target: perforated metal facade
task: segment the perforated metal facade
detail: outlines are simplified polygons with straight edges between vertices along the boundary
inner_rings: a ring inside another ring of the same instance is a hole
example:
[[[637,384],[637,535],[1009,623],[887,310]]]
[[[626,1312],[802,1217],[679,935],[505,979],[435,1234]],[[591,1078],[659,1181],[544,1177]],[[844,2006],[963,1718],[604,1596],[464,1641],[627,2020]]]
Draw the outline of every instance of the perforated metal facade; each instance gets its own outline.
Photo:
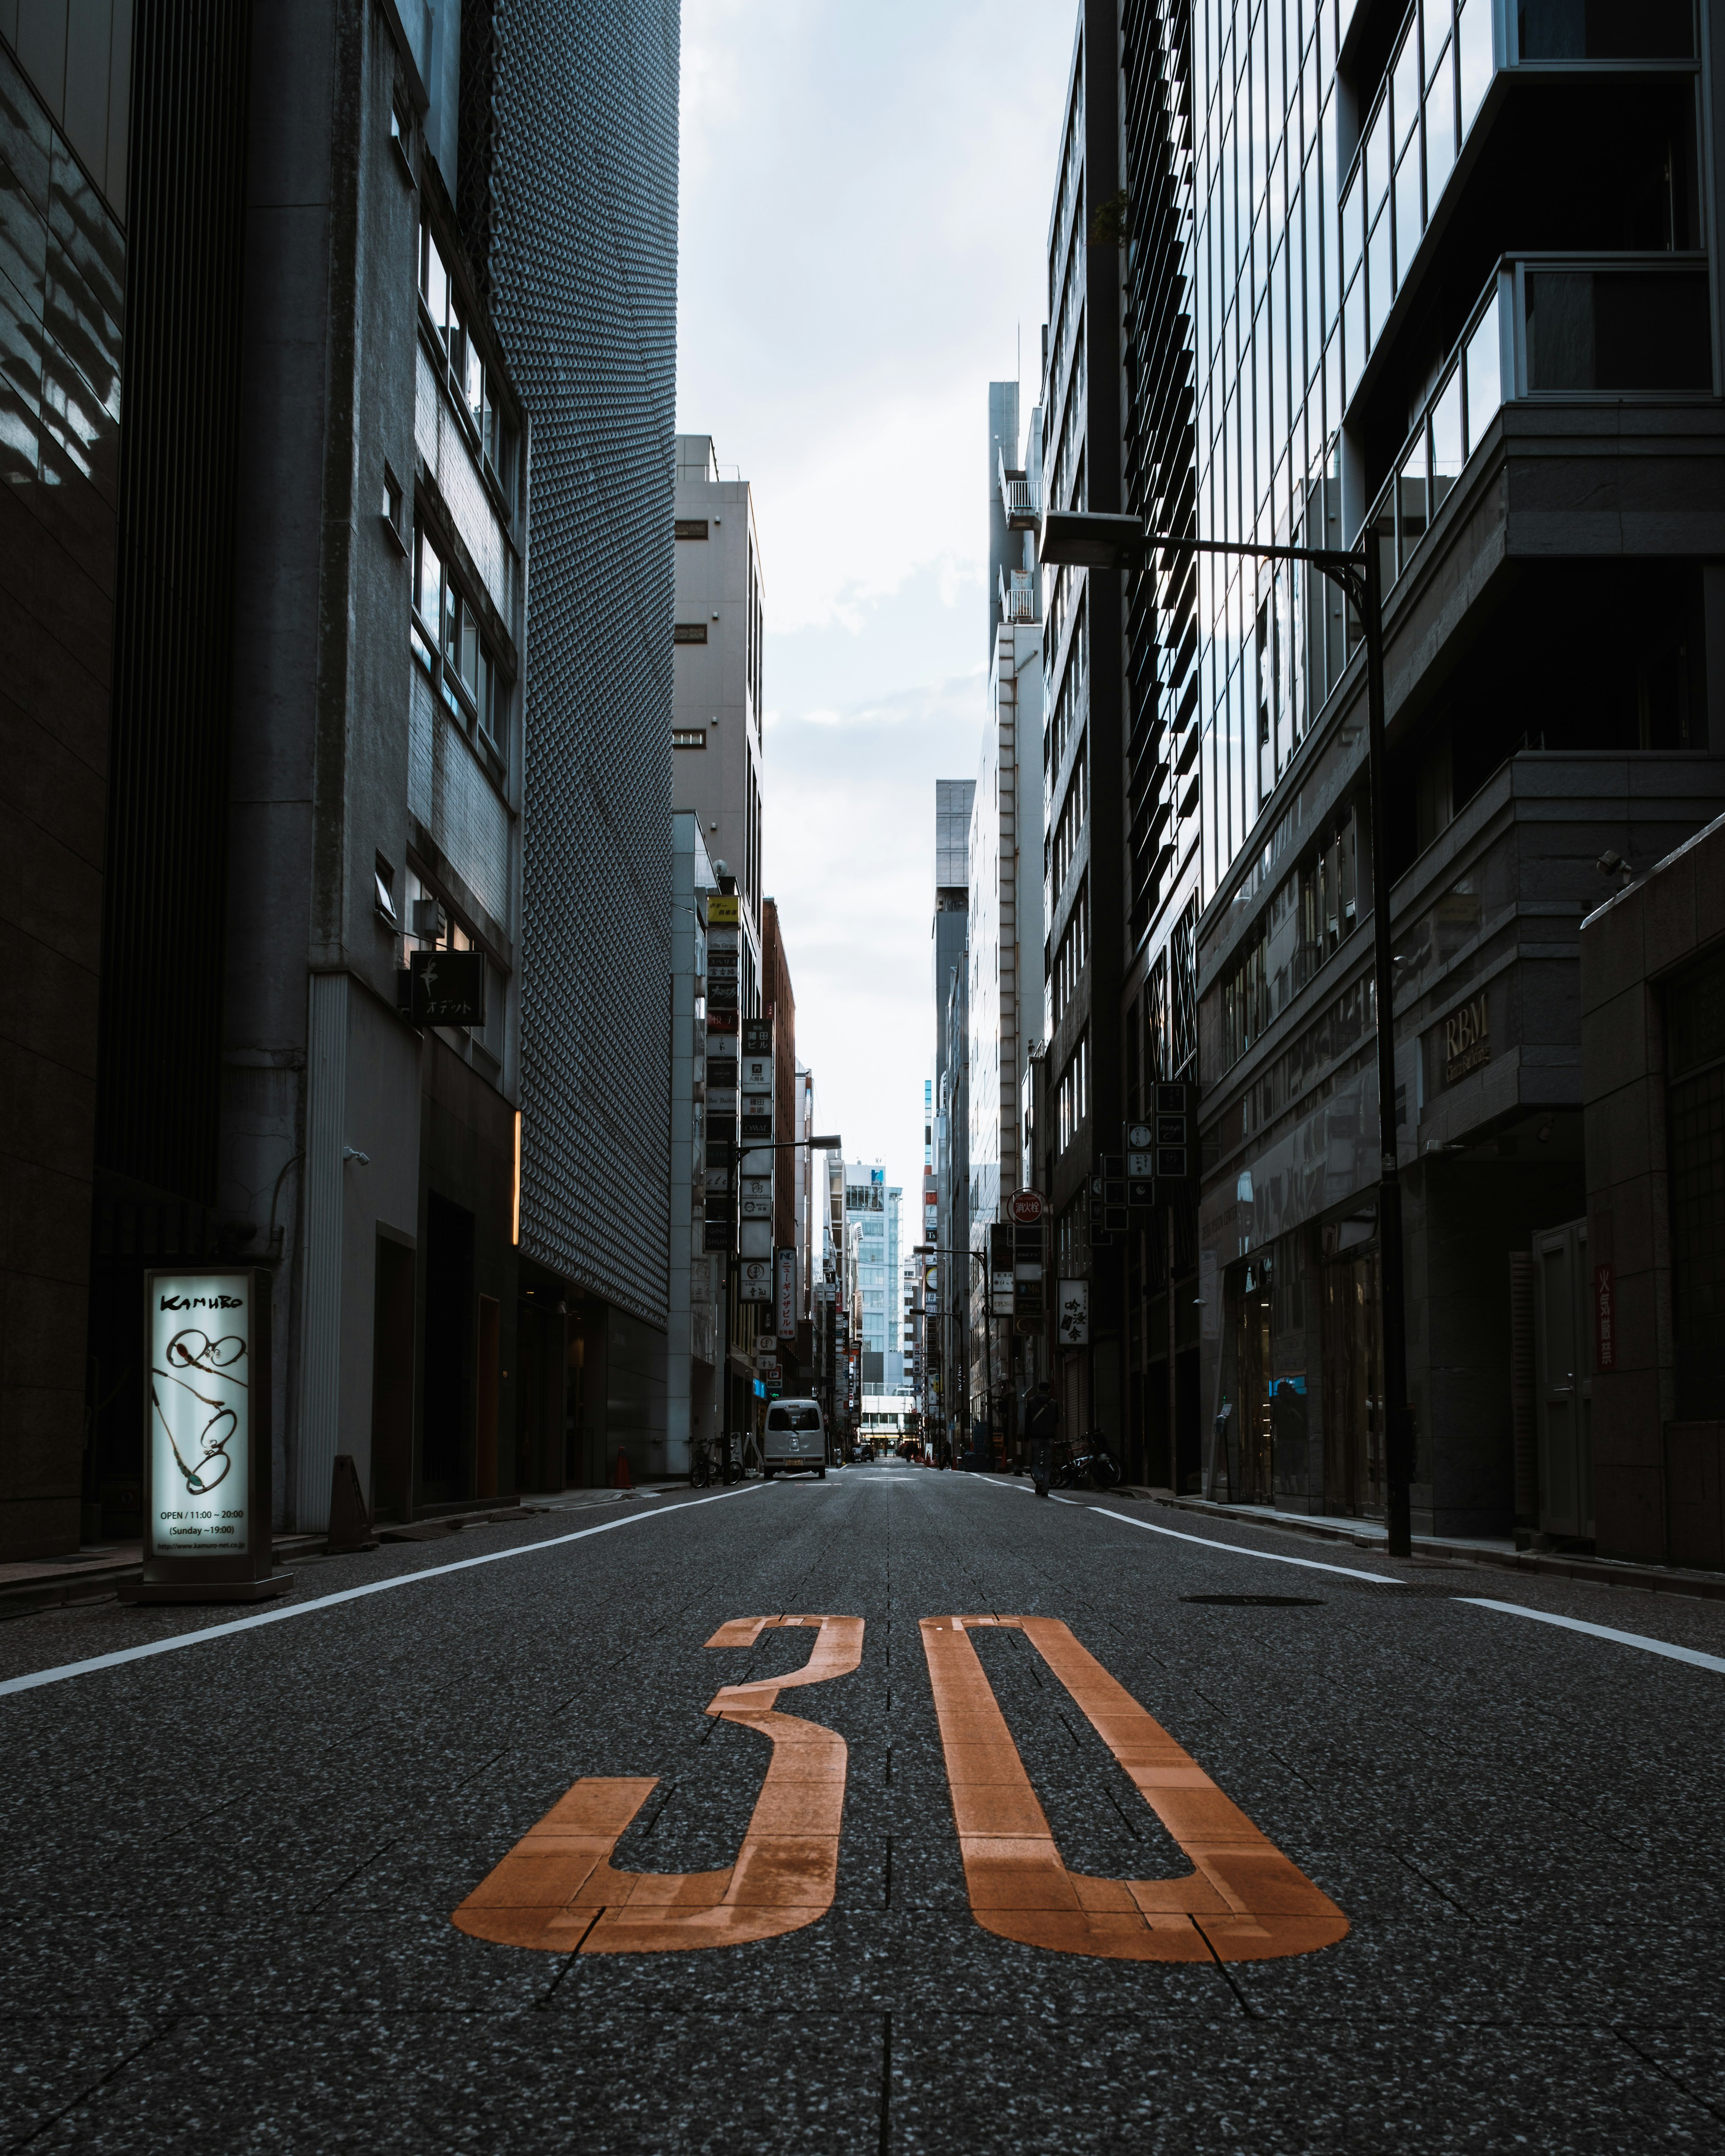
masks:
[[[515,0],[496,10],[490,275],[495,320],[531,424],[531,553],[526,654],[521,1238],[523,1251],[651,1322],[665,1322],[668,1251],[675,313],[680,23],[677,0]]]

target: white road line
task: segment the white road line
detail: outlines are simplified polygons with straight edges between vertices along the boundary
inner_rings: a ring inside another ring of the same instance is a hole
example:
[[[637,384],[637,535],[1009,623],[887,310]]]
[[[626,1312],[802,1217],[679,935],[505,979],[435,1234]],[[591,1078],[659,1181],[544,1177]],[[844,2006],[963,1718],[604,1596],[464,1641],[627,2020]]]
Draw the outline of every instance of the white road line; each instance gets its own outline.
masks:
[[[245,1618],[0,1681],[0,1696],[18,1692],[275,1624],[370,1595],[444,1578],[466,1569],[540,1553],[589,1537],[647,1521],[670,1517],[685,1509],[755,1492],[768,1486],[760,1483],[695,1500],[660,1514],[633,1513],[584,1529],[370,1584],[299,1603],[270,1609]]]
[[[1108,1508],[1081,1504],[1076,1499],[1060,1497],[1055,1500],[1145,1531],[1194,1543],[1204,1548],[1306,1568],[1320,1570],[1373,1584],[1404,1585],[1402,1579],[1358,1569],[1230,1544],[1163,1527],[1145,1520],[1118,1513]]]
[[[1485,1598],[1456,1597],[1457,1601],[1581,1633],[1718,1672],[1725,1673],[1725,1658],[1671,1644],[1656,1639],[1526,1607]]]

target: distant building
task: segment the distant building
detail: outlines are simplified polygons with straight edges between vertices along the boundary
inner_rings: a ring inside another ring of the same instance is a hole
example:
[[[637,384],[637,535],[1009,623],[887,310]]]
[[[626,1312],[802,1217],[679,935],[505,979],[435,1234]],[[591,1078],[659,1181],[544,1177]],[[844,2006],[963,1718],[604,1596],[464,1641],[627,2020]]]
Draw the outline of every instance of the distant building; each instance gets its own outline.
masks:
[[[722,1261],[704,1250],[706,896],[718,887],[693,811],[680,811],[673,818],[673,930],[671,993],[671,1189],[665,1435],[662,1458],[649,1455],[649,1468],[675,1476],[687,1472],[690,1445],[696,1437],[718,1438],[718,1329],[723,1316]]]
[[[845,1297],[860,1344],[862,1392],[897,1391],[902,1380],[903,1362],[900,1301],[900,1213],[901,1189],[885,1184],[885,1168],[847,1162],[845,1168],[844,1225],[846,1265]]]
[[[718,464],[710,435],[684,434],[675,437],[675,693],[672,723],[675,806],[696,814],[711,859],[736,879],[742,904],[742,1015],[758,1014],[762,989],[762,716],[764,592],[750,484]]]
[[[966,1019],[968,1128],[968,1242],[980,1250],[1005,1199],[1019,1187],[1023,1158],[1019,1085],[1024,1048],[1041,1031],[1045,1001],[1043,795],[1043,654],[1035,578],[1024,563],[1033,532],[1030,486],[1022,463],[1005,464],[1006,445],[1018,439],[1019,393],[1015,382],[989,384],[989,512],[996,619],[988,681],[988,711],[969,831]],[[981,1400],[990,1358],[984,1337],[986,1275],[974,1265],[968,1281],[970,1398]],[[1009,1330],[1002,1325],[992,1362],[997,1378],[1010,1373]],[[1034,450],[1040,414],[1032,413],[1029,437]]]

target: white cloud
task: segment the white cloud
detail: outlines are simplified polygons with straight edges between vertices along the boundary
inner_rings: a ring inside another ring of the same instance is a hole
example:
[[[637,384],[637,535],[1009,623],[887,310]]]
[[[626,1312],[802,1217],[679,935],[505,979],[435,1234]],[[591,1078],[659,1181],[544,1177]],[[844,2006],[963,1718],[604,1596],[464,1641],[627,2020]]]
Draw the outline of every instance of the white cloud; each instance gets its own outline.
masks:
[[[934,1024],[929,978],[934,778],[974,775],[984,708],[987,382],[1014,375],[1021,331],[1026,408],[1034,393],[1045,294],[1045,237],[1076,11],[1040,0],[879,0],[866,9],[829,0],[685,0],[678,425],[714,435],[718,455],[752,481],[766,582],[768,729],[764,850],[767,888],[778,898],[798,1007],[798,1054],[814,1069],[822,1119],[843,1129],[851,1152],[887,1158],[895,1179],[914,1183],[922,1157],[922,1081],[931,1066]]]

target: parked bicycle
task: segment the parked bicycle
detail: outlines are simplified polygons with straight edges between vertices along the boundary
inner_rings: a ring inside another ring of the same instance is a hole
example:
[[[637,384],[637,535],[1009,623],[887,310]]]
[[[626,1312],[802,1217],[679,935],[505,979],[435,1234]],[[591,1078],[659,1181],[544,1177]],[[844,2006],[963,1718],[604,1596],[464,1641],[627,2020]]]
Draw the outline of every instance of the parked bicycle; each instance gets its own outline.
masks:
[[[1075,1446],[1063,1442],[1051,1479],[1055,1487],[1068,1489],[1091,1488],[1104,1492],[1114,1489],[1122,1481],[1122,1470],[1108,1450],[1105,1435],[1100,1430],[1081,1433]]]

